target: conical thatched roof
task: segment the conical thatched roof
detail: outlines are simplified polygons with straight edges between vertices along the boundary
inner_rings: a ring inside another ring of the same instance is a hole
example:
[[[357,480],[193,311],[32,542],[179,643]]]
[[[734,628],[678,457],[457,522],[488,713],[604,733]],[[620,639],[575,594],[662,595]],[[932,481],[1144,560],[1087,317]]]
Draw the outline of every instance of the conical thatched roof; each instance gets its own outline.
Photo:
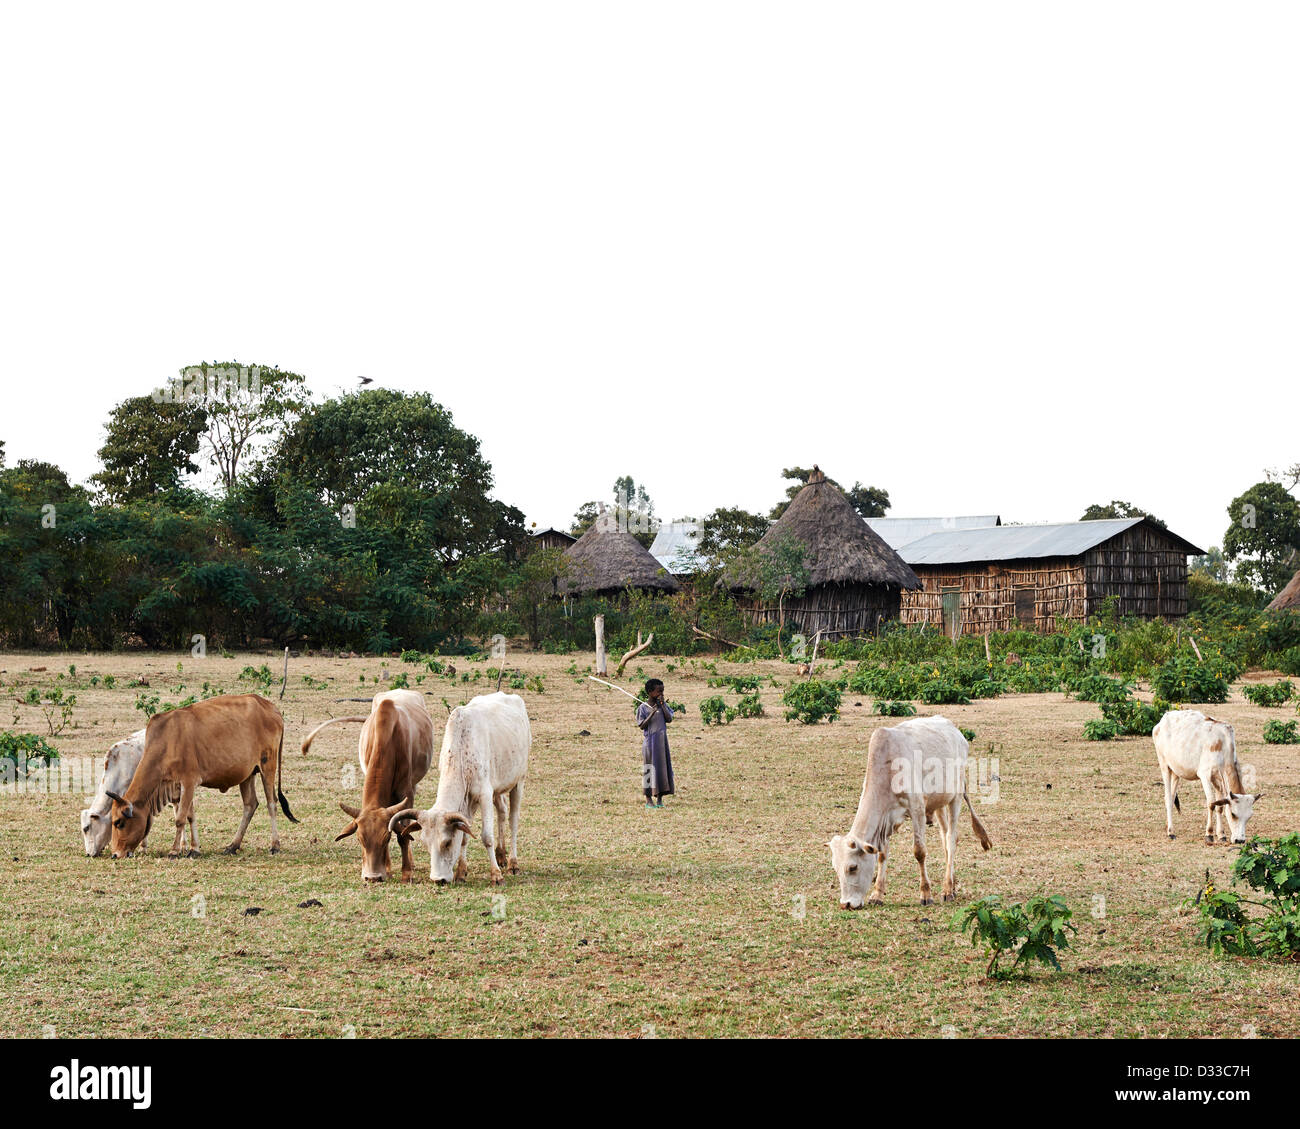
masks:
[[[1300,610],[1300,571],[1297,572],[1286,586],[1268,605],[1267,610],[1273,611],[1288,610]]]
[[[564,550],[570,562],[568,575],[560,582],[565,591],[578,593],[621,590],[627,587],[674,592],[679,589],[678,583],[660,564],[626,529],[621,528],[614,513],[602,512],[592,526],[573,544]]]
[[[831,583],[888,585],[906,589],[920,589],[922,585],[915,573],[883,539],[869,527],[842,492],[815,465],[809,480],[759,542],[757,546],[772,545],[784,534],[791,535],[805,546],[805,563],[810,574],[809,588]]]

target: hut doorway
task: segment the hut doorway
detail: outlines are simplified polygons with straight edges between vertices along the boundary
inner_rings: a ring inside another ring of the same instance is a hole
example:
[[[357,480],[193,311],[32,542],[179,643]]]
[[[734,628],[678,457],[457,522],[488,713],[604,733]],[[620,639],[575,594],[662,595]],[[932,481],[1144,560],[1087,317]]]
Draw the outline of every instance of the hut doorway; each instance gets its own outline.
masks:
[[[1034,628],[1036,620],[1036,589],[1032,587],[1017,587],[1014,592],[1014,610],[1017,621],[1022,627]]]
[[[961,631],[961,589],[957,587],[943,587],[941,591],[941,599],[943,626],[944,632],[951,640],[956,641]]]

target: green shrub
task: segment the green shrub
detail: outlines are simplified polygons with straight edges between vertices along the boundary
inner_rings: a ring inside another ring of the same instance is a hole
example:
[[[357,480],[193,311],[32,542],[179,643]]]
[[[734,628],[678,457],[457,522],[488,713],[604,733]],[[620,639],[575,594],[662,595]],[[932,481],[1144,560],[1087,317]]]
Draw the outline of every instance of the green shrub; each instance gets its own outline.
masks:
[[[890,700],[892,701],[875,701],[873,711],[884,716],[899,717],[910,717],[916,714],[916,709],[910,702]]]
[[[728,706],[723,697],[719,695],[711,697],[702,701],[699,706],[700,715],[704,726],[712,725],[729,724],[737,715],[737,709]]]
[[[959,727],[959,730],[968,743],[974,742],[977,733],[972,729],[964,727]]]
[[[1300,646],[1295,646],[1283,651],[1276,653],[1276,657],[1271,665],[1283,673],[1293,675],[1300,676]]]
[[[758,691],[742,696],[739,700],[736,707],[738,715],[742,718],[753,718],[763,716],[764,711]]]
[[[16,734],[6,730],[0,732],[0,782],[10,782],[20,780],[43,765],[47,767],[60,757],[58,751],[43,738],[33,734]]]
[[[1240,671],[1232,664],[1222,660],[1215,662],[1199,662],[1192,657],[1182,653],[1161,666],[1150,681],[1155,695],[1169,702],[1184,703],[1223,703],[1230,693],[1230,682]]]
[[[1268,722],[1263,731],[1263,742],[1269,744],[1295,744],[1300,743],[1300,733],[1298,733],[1298,723],[1294,721],[1283,722],[1275,719]]]
[[[1084,723],[1083,732],[1085,739],[1092,741],[1112,740],[1120,735],[1121,731],[1120,726],[1112,720],[1104,719],[1092,719]]]
[[[1070,922],[1072,912],[1059,895],[1033,897],[1025,903],[1016,903],[1003,908],[1000,897],[992,895],[975,903],[954,918],[954,926],[971,933],[972,945],[982,946],[991,958],[986,969],[986,976],[997,979],[1007,979],[1020,965],[1036,961],[1059,972],[1061,967],[1055,950],[1069,947],[1067,931],[1078,932]],[[1004,954],[1016,949],[1016,955],[1011,970],[999,969],[998,962]]]
[[[1105,702],[1101,704],[1101,712],[1105,720],[1112,723],[1118,728],[1119,734],[1127,736],[1150,736],[1152,731],[1168,709],[1168,703],[1158,699],[1151,706],[1133,698],[1127,698],[1119,702]]]
[[[792,684],[783,694],[783,703],[786,707],[784,714],[785,720],[797,720],[803,724],[814,724],[824,718],[830,723],[838,719],[841,700],[841,689],[838,683],[823,680],[809,679]]]
[[[1274,840],[1255,837],[1243,846],[1232,867],[1232,884],[1245,884],[1261,897],[1251,899],[1230,891],[1218,891],[1209,880],[1193,904],[1198,908],[1200,921],[1199,937],[1215,955],[1261,956],[1291,960],[1300,959],[1300,833],[1292,832]]]
[[[402,672],[393,677],[389,684],[389,689],[402,689],[409,688],[408,673]]]
[[[1270,684],[1265,683],[1249,684],[1243,687],[1243,693],[1247,700],[1260,707],[1273,707],[1280,706],[1292,700],[1294,696],[1294,688],[1291,682],[1283,680]]]
[[[1089,674],[1071,681],[1070,689],[1078,700],[1102,703],[1115,703],[1124,701],[1130,697],[1133,687],[1130,682],[1096,674]]]

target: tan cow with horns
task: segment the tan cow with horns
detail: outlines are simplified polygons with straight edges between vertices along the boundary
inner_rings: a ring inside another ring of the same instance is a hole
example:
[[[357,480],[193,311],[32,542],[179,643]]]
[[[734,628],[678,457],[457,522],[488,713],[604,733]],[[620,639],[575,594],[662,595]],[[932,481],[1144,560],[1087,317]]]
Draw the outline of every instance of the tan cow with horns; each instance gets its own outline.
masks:
[[[302,752],[306,754],[317,734],[332,724],[362,722],[358,753],[364,781],[360,808],[340,802],[341,809],[352,818],[335,841],[357,834],[363,852],[362,875],[365,882],[382,882],[391,876],[389,845],[392,833],[389,825],[394,815],[413,804],[416,787],[432,766],[435,726],[419,693],[401,688],[375,694],[370,715],[334,718],[317,727],[302,741]],[[414,874],[410,831],[397,831],[402,860],[402,881],[411,882]]]
[[[199,786],[225,791],[238,786],[243,802],[243,818],[234,840],[225,848],[225,853],[237,853],[258,804],[255,777],[261,774],[269,810],[271,829],[271,853],[279,853],[280,845],[276,823],[277,798],[287,819],[297,822],[280,787],[284,721],[274,704],[256,694],[214,697],[151,717],[146,729],[144,754],[124,794],[108,793],[112,801],[111,851],[114,858],[129,857],[147,836],[154,816],[169,802],[176,802],[176,834],[169,857],[180,856],[184,828],[188,821],[191,831],[191,858],[198,855],[198,837],[193,820],[195,793]]]

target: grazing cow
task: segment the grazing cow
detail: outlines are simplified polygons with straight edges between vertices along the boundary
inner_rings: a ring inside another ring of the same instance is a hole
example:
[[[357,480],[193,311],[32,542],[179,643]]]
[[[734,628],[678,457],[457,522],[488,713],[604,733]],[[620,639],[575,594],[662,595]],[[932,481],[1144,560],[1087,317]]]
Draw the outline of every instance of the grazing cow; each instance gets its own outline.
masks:
[[[110,814],[112,802],[109,795],[110,791],[121,793],[126,790],[144,753],[146,731],[142,729],[112,745],[108,751],[102,776],[90,806],[81,812],[81,828],[86,855],[96,858],[109,843],[111,830]],[[197,850],[192,817],[189,822],[191,847]],[[147,844],[147,838],[140,843],[139,849],[143,852]],[[178,802],[180,793],[177,789],[171,802]]]
[[[1245,843],[1246,827],[1260,794],[1244,794],[1235,749],[1235,737],[1233,727],[1194,710],[1167,711],[1152,732],[1164,788],[1168,837],[1174,840],[1173,811],[1181,808],[1177,793],[1179,781],[1199,779],[1204,789],[1207,811],[1205,842],[1216,842],[1211,830],[1218,828],[1218,842],[1228,842],[1224,832],[1224,815],[1233,843]]]
[[[847,834],[834,836],[828,844],[840,887],[840,906],[846,909],[859,909],[865,904],[883,903],[889,837],[910,816],[913,831],[914,853],[921,870],[921,904],[932,904],[931,887],[926,870],[925,827],[931,815],[937,816],[946,849],[946,870],[941,892],[945,902],[955,899],[954,859],[962,800],[967,804],[973,830],[985,851],[992,843],[970,804],[966,789],[967,740],[951,722],[940,716],[910,720],[893,727],[877,729],[870,738],[864,782],[856,815]]]
[[[417,784],[424,778],[432,764],[435,728],[421,695],[411,690],[395,689],[375,694],[370,715],[334,718],[315,728],[301,744],[304,755],[317,734],[332,723],[363,722],[359,742],[359,759],[364,778],[361,806],[339,805],[353,819],[336,838],[335,842],[356,833],[363,852],[362,874],[364,882],[382,882],[392,875],[389,855],[390,823],[395,814],[413,803]],[[412,882],[414,871],[409,832],[397,833],[402,859],[402,881]]]
[[[450,712],[439,758],[439,782],[434,807],[421,811],[409,807],[391,817],[390,828],[418,826],[420,838],[431,853],[431,879],[440,885],[465,879],[470,823],[476,809],[481,813],[481,839],[488,852],[492,885],[501,884],[503,866],[509,874],[518,874],[517,841],[521,797],[531,743],[531,732],[525,703],[520,696],[498,692],[479,696]],[[508,854],[504,842],[507,796],[509,801],[510,840]],[[494,813],[496,825],[496,840],[493,836]]]
[[[151,717],[146,729],[144,753],[125,793],[111,792],[111,849],[114,858],[129,857],[147,836],[153,818],[167,802],[177,802],[176,834],[169,857],[179,857],[185,823],[191,823],[191,858],[199,854],[193,823],[195,794],[199,786],[225,791],[238,785],[243,802],[243,816],[238,832],[224,852],[236,853],[258,804],[254,776],[261,774],[270,816],[272,853],[279,853],[280,845],[276,823],[277,798],[286,818],[296,823],[280,785],[284,722],[274,704],[255,694],[215,697]]]

